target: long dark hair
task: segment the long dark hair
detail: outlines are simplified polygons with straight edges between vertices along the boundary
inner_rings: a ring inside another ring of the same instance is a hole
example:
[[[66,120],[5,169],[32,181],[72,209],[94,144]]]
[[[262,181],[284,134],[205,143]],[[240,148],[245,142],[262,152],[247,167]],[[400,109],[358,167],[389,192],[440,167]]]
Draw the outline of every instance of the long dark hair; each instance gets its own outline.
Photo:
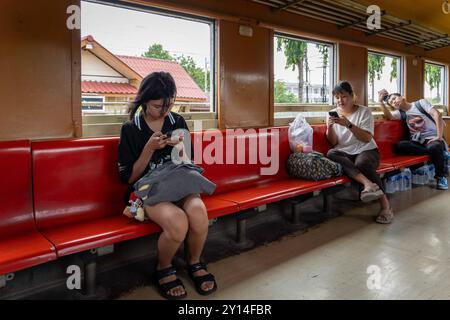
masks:
[[[171,99],[176,97],[177,92],[175,82],[171,74],[166,72],[153,72],[144,78],[141,83],[137,94],[135,99],[130,104],[129,108],[130,118],[132,121],[139,107],[143,107],[142,108],[145,113],[147,108],[146,103],[151,100],[156,100],[163,99],[163,108],[167,110],[170,105]]]

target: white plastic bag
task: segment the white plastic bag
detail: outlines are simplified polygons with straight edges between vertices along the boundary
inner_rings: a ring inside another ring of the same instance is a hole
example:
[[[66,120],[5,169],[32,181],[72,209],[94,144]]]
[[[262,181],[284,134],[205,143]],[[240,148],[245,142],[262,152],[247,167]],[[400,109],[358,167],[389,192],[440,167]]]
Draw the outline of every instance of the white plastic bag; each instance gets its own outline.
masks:
[[[292,152],[311,152],[313,144],[313,129],[303,116],[300,113],[291,124],[288,130],[288,136],[290,147]]]

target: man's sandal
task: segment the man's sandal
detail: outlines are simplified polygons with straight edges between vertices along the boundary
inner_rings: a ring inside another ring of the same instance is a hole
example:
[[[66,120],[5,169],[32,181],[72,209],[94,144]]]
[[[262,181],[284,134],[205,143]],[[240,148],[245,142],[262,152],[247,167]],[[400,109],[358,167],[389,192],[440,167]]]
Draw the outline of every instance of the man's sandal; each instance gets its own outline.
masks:
[[[187,295],[186,290],[181,280],[177,278],[175,280],[164,283],[160,283],[160,280],[171,275],[176,275],[176,268],[172,266],[170,267],[155,271],[155,284],[158,289],[159,293],[165,298],[169,300],[179,300],[185,298]],[[182,287],[185,292],[183,295],[178,296],[170,294],[170,290],[178,286]]]
[[[363,190],[361,193],[361,198],[360,196],[361,201],[366,203],[371,201],[376,200],[380,198],[384,195],[383,191],[380,189],[378,185],[374,184],[373,184],[371,188],[366,190]]]
[[[190,277],[193,281],[197,292],[201,295],[207,295],[211,294],[217,290],[217,284],[215,280],[215,277],[210,273],[200,276],[195,276],[194,273],[200,270],[204,270],[207,271],[207,267],[205,263],[196,263],[192,265],[188,265],[188,273]],[[214,282],[214,286],[209,290],[203,290],[202,285],[206,282]]]

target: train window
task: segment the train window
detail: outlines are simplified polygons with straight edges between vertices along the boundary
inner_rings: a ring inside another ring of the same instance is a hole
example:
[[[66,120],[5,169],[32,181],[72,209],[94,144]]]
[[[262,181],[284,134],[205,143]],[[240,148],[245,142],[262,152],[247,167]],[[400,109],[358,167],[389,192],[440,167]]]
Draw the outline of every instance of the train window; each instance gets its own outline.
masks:
[[[334,49],[333,44],[313,41],[284,35],[280,34],[276,34],[274,38],[274,89],[275,119],[280,118],[288,118],[293,117],[299,112],[321,113],[316,116],[322,116],[323,111],[328,108],[332,102],[331,95],[331,85],[334,81],[335,68]],[[306,116],[314,116],[310,114]]]
[[[447,83],[446,68],[445,66],[429,62],[426,62],[424,66],[424,93],[425,97],[431,104],[438,105],[447,105],[448,101],[447,98]]]
[[[377,104],[378,98],[378,91],[385,89],[391,93],[403,93],[403,73],[402,58],[398,56],[389,55],[373,52],[368,52],[368,89],[369,87],[368,95],[369,105]]]
[[[81,84],[83,123],[83,136],[104,135],[118,135],[123,122],[127,120],[129,102],[133,100],[144,77],[155,71],[165,71],[171,73],[177,85],[177,98],[173,111],[183,114],[189,126],[193,126],[192,120],[202,120],[204,129],[217,127],[217,117],[215,111],[215,21],[156,9],[144,5],[132,4],[123,4],[109,0],[81,1]]]

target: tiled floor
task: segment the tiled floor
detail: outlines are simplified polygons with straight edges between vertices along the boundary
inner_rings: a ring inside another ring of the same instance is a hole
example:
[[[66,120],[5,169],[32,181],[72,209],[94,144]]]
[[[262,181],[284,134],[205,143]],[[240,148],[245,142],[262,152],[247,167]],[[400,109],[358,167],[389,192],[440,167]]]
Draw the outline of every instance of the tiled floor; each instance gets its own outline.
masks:
[[[220,289],[207,299],[450,299],[450,225],[450,192],[437,190],[427,187],[420,187],[408,192],[397,193],[391,199],[396,215],[392,225],[380,225],[373,222],[373,218],[379,209],[377,203],[352,209],[343,215],[316,226],[305,233],[294,234],[264,246],[210,264],[209,268],[216,276]],[[143,287],[122,296],[121,299],[161,299],[153,287]],[[187,287],[189,299],[205,299],[196,294],[186,275],[181,272],[181,277]]]

